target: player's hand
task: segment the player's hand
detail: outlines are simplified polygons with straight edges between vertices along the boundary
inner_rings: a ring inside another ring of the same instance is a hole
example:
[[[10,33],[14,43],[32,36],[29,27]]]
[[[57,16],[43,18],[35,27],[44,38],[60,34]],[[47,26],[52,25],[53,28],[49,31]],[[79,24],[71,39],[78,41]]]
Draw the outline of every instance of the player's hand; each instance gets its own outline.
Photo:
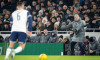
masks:
[[[30,36],[32,35],[32,32],[28,32],[27,35]]]
[[[93,53],[93,50],[90,50],[90,53]]]

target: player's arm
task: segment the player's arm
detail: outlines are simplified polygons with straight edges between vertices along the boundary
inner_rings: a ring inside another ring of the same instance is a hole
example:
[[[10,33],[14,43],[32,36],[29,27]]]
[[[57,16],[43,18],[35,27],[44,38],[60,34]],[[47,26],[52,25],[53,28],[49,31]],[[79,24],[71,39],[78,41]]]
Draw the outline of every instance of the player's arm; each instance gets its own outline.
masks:
[[[28,11],[27,13],[29,25],[28,28],[28,35],[31,36],[32,34],[32,22],[33,20],[31,15]]]
[[[72,27],[72,23],[71,23],[67,25],[63,25],[62,24],[61,29],[70,29]]]

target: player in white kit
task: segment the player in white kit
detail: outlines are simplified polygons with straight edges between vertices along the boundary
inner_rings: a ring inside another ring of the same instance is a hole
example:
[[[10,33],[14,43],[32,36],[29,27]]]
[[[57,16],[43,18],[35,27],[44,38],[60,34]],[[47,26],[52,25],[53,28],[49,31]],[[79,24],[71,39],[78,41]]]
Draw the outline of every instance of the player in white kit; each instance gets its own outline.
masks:
[[[31,33],[32,29],[32,17],[30,13],[26,10],[24,10],[24,3],[22,2],[18,2],[17,5],[17,10],[12,13],[11,18],[10,17],[12,27],[11,28],[11,39],[9,47],[7,49],[6,53],[5,60],[8,60],[9,59],[9,55],[11,55],[11,59],[13,60],[14,59],[14,55],[17,53],[22,52],[20,51],[24,50],[25,45],[25,41],[28,34],[29,36],[32,35],[32,31]],[[19,46],[15,49],[13,49],[15,44],[16,40],[18,40]]]

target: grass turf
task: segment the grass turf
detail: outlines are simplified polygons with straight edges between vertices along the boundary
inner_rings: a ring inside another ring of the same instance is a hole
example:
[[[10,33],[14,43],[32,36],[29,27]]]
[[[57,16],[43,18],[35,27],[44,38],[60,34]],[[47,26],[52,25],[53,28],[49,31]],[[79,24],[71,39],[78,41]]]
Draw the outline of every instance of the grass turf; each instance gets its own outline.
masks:
[[[50,55],[52,56],[49,55],[48,58],[48,60],[100,60],[100,56],[54,56]],[[39,60],[39,55],[35,56],[37,55],[16,55],[14,59],[15,60]],[[0,60],[4,60],[5,55],[0,55]],[[10,57],[9,60],[11,60]]]

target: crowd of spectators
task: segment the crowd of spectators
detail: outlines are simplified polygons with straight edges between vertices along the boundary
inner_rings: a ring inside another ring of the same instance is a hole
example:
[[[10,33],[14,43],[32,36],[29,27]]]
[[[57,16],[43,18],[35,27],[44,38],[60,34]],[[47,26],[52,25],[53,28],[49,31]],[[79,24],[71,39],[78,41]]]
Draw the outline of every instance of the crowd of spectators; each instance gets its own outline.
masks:
[[[54,29],[50,34],[47,29],[43,29],[45,30],[42,32],[41,31],[39,28],[36,32],[36,35],[35,36],[27,37],[26,42],[29,43],[63,43],[64,45],[64,55],[71,55],[71,45],[73,34],[73,30],[70,31],[70,35],[66,37],[65,37],[62,35],[58,36],[57,33],[56,29],[55,31]],[[84,43],[85,56],[86,55],[100,55],[100,38],[98,39],[95,38],[97,37],[91,36],[92,37],[86,36],[83,43]],[[8,36],[5,38],[4,39],[1,35],[0,38],[0,43],[9,43],[10,41],[10,36]],[[80,48],[78,44],[76,44],[74,49],[75,51],[75,55],[82,55],[82,51],[81,53]],[[15,41],[18,42],[18,40]]]
[[[45,28],[46,29],[49,31],[55,30],[58,31],[67,31],[65,30],[60,29],[61,25],[67,25],[71,23],[74,19],[74,14],[78,13],[80,15],[81,19],[85,21],[87,25],[86,24],[86,28],[100,29],[100,4],[99,6],[100,0],[0,0],[0,31],[10,31],[11,29],[10,19],[9,19],[12,12],[16,10],[16,6],[17,2],[22,1],[26,2],[25,3],[25,9],[27,9],[32,14],[33,20],[33,26],[32,24],[33,28],[32,31],[37,31],[35,30],[40,29],[42,32]],[[93,31],[91,30],[86,30],[89,31]],[[96,31],[98,31],[97,29]]]

